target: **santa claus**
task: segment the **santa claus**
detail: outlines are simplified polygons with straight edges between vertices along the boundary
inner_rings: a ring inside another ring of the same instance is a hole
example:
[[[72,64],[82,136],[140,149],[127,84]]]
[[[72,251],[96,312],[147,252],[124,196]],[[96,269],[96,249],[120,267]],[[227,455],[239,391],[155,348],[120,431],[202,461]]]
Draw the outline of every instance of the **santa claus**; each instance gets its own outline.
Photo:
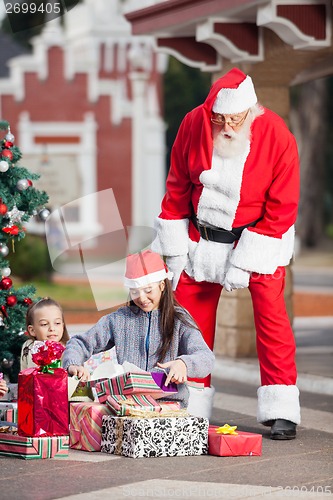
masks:
[[[213,350],[214,342],[217,304],[223,287],[228,291],[248,287],[251,294],[257,338],[257,348],[262,385],[258,389],[258,421],[271,427],[271,439],[293,439],[296,435],[296,425],[300,423],[299,391],[296,386],[295,343],[284,300],[285,270],[293,254],[294,240],[294,224],[296,219],[299,196],[299,159],[295,139],[279,116],[258,104],[252,79],[238,69],[233,69],[213,84],[205,102],[187,114],[181,124],[172,150],[171,161],[161,213],[156,221],[157,236],[151,248],[166,257],[168,267],[174,274],[173,286],[177,299],[195,318],[209,347]],[[206,390],[198,392],[203,400],[198,407],[211,407],[214,392],[208,376],[204,381]]]

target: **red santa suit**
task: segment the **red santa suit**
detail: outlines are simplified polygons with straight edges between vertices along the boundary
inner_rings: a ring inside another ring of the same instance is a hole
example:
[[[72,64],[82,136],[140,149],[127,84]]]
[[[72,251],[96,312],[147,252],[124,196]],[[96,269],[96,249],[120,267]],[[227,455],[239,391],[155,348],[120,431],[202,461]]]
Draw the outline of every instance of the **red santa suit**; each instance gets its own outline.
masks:
[[[240,113],[254,106],[257,100],[251,79],[238,69],[234,69],[213,84],[205,102],[187,114],[181,124],[172,151],[170,169],[166,184],[166,193],[162,203],[162,210],[156,221],[157,236],[152,245],[152,249],[169,258],[179,257],[185,265],[176,290],[176,298],[195,317],[210,348],[214,346],[216,311],[221,290],[231,272],[248,273],[254,312],[262,386],[258,389],[258,422],[265,422],[272,419],[286,419],[298,424],[300,420],[299,392],[296,386],[295,345],[293,333],[287,315],[284,300],[284,266],[288,265],[293,254],[294,240],[294,224],[296,220],[299,196],[299,160],[295,139],[279,116],[265,108],[252,120],[251,133],[244,150],[236,156],[227,158],[219,156],[214,148],[211,121],[212,111],[224,114]],[[230,230],[258,221],[253,227],[246,227],[236,243],[220,243],[201,237],[193,221],[195,217],[205,225]],[[207,378],[204,385],[210,385]],[[171,261],[169,267],[173,271]]]

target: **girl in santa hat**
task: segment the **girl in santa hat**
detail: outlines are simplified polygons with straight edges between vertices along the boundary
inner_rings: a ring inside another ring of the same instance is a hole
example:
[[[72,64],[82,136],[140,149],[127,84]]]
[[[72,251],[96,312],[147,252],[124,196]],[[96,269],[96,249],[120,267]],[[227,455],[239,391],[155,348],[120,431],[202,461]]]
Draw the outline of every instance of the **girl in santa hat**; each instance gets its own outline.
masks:
[[[129,290],[130,299],[127,305],[120,308],[116,311],[101,318],[98,323],[85,333],[73,336],[67,344],[63,357],[63,366],[70,375],[85,379],[88,375],[82,364],[92,355],[115,346],[118,363],[129,362],[148,372],[155,371],[157,367],[168,372],[165,386],[171,382],[178,384],[178,393],[168,395],[168,399],[178,400],[183,408],[188,406],[189,392],[186,382],[188,377],[206,377],[213,369],[214,355],[203,339],[200,331],[189,313],[174,300],[171,283],[172,276],[159,254],[147,250],[136,254],[128,255],[124,283]]]

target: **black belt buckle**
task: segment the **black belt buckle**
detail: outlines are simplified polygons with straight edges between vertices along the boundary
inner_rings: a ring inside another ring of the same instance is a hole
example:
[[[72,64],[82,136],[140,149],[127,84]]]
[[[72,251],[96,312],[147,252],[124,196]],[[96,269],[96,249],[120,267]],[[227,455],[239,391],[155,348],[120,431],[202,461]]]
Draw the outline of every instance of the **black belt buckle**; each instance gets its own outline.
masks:
[[[199,232],[201,237],[207,240],[207,241],[211,241],[219,243],[232,243],[237,240],[237,236],[233,232],[222,228],[218,228],[214,229],[204,225],[197,222]]]
[[[207,227],[203,225],[198,222],[197,221],[198,227],[198,229],[201,237],[202,237],[208,241],[209,241],[209,235],[208,237]]]
[[[227,230],[223,228],[213,228],[204,225],[199,222],[196,217],[192,217],[192,222],[199,232],[200,236],[206,240],[221,243],[233,243],[239,239],[241,235],[243,230],[248,227],[253,227],[262,219],[260,218],[250,223],[240,227],[234,228],[231,230]]]

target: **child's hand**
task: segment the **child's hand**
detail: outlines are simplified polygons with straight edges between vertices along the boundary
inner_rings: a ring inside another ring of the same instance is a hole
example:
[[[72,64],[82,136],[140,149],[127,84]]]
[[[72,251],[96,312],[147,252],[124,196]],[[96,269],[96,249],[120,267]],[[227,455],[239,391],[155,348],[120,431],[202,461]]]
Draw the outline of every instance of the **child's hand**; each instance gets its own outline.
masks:
[[[6,381],[2,379],[1,381],[0,379],[0,397],[3,397],[8,391],[8,387]]]
[[[183,383],[187,381],[187,368],[185,363],[180,359],[176,359],[176,360],[164,363],[157,363],[157,366],[164,369],[169,367],[169,371],[165,383],[165,387],[171,382],[178,384]]]
[[[69,365],[67,369],[68,373],[72,376],[76,376],[81,381],[85,381],[89,380],[90,376],[90,374],[88,370],[83,366],[73,365]]]

